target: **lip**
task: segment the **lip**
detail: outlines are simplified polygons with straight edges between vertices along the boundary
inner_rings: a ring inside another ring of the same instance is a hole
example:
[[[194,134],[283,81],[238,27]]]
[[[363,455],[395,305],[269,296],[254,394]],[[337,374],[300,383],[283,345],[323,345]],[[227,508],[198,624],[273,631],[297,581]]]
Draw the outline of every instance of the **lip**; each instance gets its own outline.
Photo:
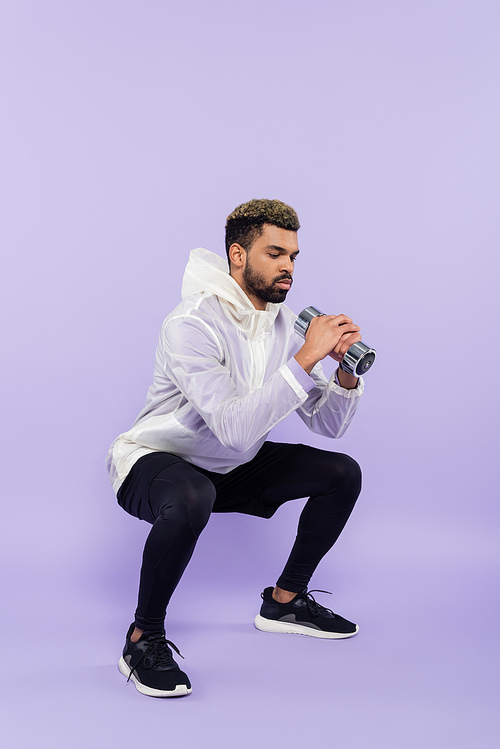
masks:
[[[291,280],[285,280],[278,282],[278,284],[277,284],[280,288],[288,290],[291,288],[292,282]]]

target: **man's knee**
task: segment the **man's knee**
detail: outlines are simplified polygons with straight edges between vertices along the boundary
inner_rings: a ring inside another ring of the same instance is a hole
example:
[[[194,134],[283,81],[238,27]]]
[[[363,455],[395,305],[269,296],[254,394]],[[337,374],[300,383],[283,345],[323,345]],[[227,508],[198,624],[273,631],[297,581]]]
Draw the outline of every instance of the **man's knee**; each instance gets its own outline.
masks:
[[[323,475],[326,482],[330,488],[330,492],[338,496],[339,492],[354,503],[361,492],[362,478],[361,469],[357,461],[345,454],[339,453],[330,453],[325,465],[323,467]]]
[[[216,491],[212,482],[202,474],[197,474],[197,478],[184,494],[184,499],[188,517],[191,526],[195,534],[199,536],[209,520],[216,497]]]
[[[181,526],[188,523],[197,538],[207,523],[211,514],[216,495],[215,487],[210,480],[193,469],[175,475],[172,470],[167,479],[163,476],[159,476],[153,481],[150,492],[152,503],[157,506],[156,514],[159,519]]]
[[[340,460],[338,469],[338,473],[343,482],[353,488],[358,490],[358,495],[361,488],[362,476],[361,469],[356,460],[345,454],[337,454]]]

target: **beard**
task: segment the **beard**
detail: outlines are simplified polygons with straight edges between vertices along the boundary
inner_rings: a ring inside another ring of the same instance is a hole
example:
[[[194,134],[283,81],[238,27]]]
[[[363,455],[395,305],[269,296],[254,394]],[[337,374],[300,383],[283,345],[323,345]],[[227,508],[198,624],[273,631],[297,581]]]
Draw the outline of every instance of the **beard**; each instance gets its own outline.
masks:
[[[288,274],[282,274],[271,281],[271,283],[266,283],[264,277],[252,268],[251,264],[248,261],[243,272],[243,281],[246,289],[265,303],[282,303],[286,298],[288,291],[287,289],[282,289],[277,286],[277,282],[288,280],[292,282],[292,277]]]

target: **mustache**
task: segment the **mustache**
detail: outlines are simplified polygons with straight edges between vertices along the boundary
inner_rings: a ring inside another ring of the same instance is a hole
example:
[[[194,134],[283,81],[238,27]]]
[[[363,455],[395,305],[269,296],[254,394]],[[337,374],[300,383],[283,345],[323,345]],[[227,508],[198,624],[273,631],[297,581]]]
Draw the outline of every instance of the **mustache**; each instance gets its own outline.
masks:
[[[293,284],[293,280],[291,275],[287,274],[285,274],[281,276],[274,279],[273,283],[278,283],[282,281],[290,281],[291,284]]]

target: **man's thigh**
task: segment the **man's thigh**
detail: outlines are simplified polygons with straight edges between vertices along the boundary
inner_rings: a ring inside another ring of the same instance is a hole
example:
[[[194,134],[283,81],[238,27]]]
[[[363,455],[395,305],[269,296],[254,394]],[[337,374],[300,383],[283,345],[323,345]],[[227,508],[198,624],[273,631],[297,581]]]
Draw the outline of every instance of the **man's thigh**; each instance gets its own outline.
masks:
[[[344,480],[346,475],[359,473],[359,465],[348,456],[300,444],[293,445],[280,443],[266,442],[254,459],[226,474],[216,474],[207,472],[216,489],[217,494],[213,512],[238,512],[268,518],[274,514],[280,505],[290,500],[326,493]]]
[[[151,523],[162,514],[162,507],[166,503],[180,502],[190,513],[196,513],[198,504],[207,505],[209,514],[214,500],[214,488],[205,476],[200,475],[196,467],[175,455],[163,452],[154,452],[142,457],[135,463],[118,492],[117,497],[119,505],[133,516]]]

